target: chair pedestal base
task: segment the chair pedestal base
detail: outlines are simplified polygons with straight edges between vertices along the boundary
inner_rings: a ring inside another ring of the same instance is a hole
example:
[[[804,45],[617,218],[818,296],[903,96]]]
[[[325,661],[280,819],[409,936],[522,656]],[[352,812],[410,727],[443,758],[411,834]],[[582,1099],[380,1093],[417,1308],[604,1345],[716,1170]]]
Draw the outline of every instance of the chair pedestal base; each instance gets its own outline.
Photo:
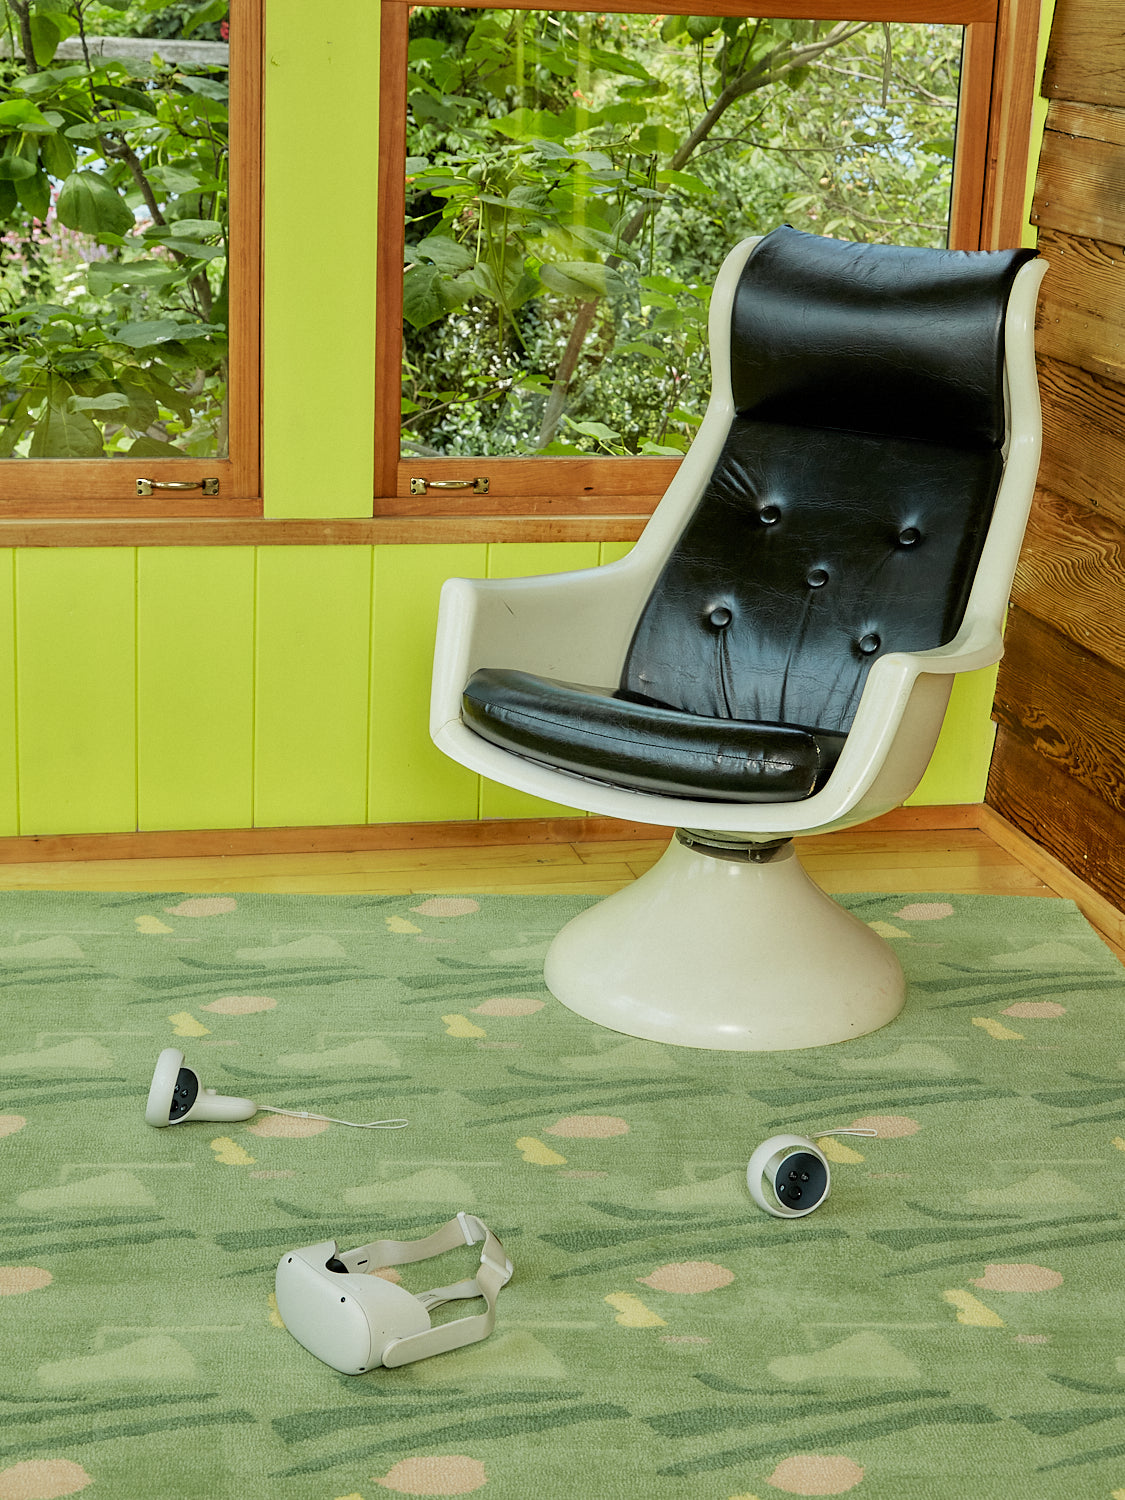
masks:
[[[565,1007],[614,1031],[645,1039],[714,1050],[768,1051],[814,1047],[858,1037],[891,1022],[905,1003],[905,980],[896,956],[877,934],[826,896],[804,872],[790,843],[767,863],[743,863],[702,853],[674,840],[656,865],[636,881],[573,919],[554,939],[545,962],[546,986]]]

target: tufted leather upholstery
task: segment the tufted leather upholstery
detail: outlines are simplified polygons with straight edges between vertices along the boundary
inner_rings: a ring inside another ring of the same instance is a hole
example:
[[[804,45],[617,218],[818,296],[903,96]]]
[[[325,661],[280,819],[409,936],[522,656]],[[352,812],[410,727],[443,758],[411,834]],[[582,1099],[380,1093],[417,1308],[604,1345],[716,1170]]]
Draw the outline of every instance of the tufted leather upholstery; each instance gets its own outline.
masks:
[[[616,688],[559,683],[496,667],[474,673],[463,698],[463,718],[476,732],[506,748],[584,775],[642,789],[736,801],[797,800],[818,791],[836,763],[872,663],[887,651],[928,649],[951,640],[962,617],[1004,466],[1003,326],[1012,280],[1032,251],[954,252],[844,243],[784,229],[766,236],[748,256],[732,311],[731,383],[736,412],[714,470],[641,615]]]

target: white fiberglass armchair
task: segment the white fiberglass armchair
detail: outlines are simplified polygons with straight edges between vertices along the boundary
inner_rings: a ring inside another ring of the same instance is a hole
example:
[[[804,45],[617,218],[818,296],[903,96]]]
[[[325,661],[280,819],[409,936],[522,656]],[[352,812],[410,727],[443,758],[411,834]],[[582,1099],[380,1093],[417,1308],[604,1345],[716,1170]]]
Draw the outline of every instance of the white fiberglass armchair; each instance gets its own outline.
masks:
[[[1041,427],[1033,348],[1034,310],[1045,265],[1027,250],[970,253],[845,243],[784,228],[733,249],[716,279],[710,314],[712,396],[696,440],[634,549],[621,561],[599,569],[501,581],[449,580],[443,589],[433,678],[431,737],[450,757],[496,781],[597,814],[677,828],[669,848],[649,873],[568,923],[553,942],[544,968],[547,987],[571,1010],[625,1034],[708,1049],[765,1050],[807,1047],[858,1037],[891,1021],[904,1003],[904,975],[888,944],[814,886],[794,856],[792,837],[852,826],[891,810],[916,788],[935,747],[955,673],[994,664],[1039,462]]]

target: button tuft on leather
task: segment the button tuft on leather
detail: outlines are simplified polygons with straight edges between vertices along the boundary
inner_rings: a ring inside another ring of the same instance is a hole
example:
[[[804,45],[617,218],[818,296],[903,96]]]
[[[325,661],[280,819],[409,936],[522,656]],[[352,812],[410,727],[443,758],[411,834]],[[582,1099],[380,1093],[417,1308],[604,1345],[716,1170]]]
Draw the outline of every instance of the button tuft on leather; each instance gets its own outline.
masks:
[[[816,589],[821,588],[828,582],[829,578],[827,570],[821,567],[814,567],[808,572],[806,580],[808,587]]]
[[[901,546],[907,547],[911,547],[917,544],[921,539],[922,535],[919,529],[912,526],[902,528],[898,536],[898,541]]]
[[[781,517],[781,508],[775,504],[768,504],[761,507],[759,514],[759,518],[764,525],[772,525],[779,521]]]
[[[878,651],[881,645],[881,639],[876,633],[869,633],[860,638],[858,645],[860,651],[864,654],[870,655]]]
[[[731,610],[724,606],[717,606],[710,611],[708,615],[709,622],[715,629],[723,629],[730,625],[733,617]]]

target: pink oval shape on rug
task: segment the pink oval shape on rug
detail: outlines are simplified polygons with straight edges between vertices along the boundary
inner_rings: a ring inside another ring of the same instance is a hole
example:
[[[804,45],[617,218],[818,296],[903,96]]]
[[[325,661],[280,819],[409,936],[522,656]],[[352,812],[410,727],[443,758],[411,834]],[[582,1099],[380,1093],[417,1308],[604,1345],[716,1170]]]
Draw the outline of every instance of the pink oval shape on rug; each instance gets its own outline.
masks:
[[[728,1269],[711,1262],[670,1263],[658,1268],[649,1276],[636,1280],[656,1290],[679,1294],[695,1294],[715,1290],[730,1284],[734,1279],[734,1273]]]
[[[61,1497],[77,1493],[92,1483],[93,1479],[81,1465],[66,1459],[47,1459],[21,1462],[0,1472],[0,1500],[57,1500]]]
[[[1054,1289],[1061,1285],[1064,1279],[1061,1273],[1032,1263],[1018,1264],[987,1264],[984,1275],[971,1283],[984,1290],[1011,1292],[1040,1292]]]
[[[486,1016],[513,1017],[520,1017],[533,1014],[544,1008],[544,1002],[530,997],[496,997],[485,1001],[480,1005],[473,1008],[473,1013]]]
[[[462,1455],[408,1458],[397,1463],[384,1476],[375,1478],[375,1482],[385,1488],[412,1495],[437,1496],[468,1494],[483,1487],[487,1482],[487,1475],[483,1465],[478,1460]]]
[[[954,911],[953,906],[947,903],[912,903],[893,913],[897,918],[908,921],[930,921],[943,919],[952,915]]]
[[[1046,1019],[1055,1018],[1066,1014],[1066,1007],[1056,1002],[1046,1001],[1027,1001],[1016,1003],[1005,1009],[1002,1014],[1021,1019]]]
[[[805,1496],[822,1496],[843,1494],[858,1485],[864,1476],[865,1469],[844,1456],[796,1455],[781,1462],[766,1482],[787,1493]]]
[[[234,897],[215,896],[209,897],[187,898],[175,906],[164,908],[167,913],[185,917],[203,917],[230,913],[237,909],[237,902]]]
[[[18,1295],[38,1290],[50,1285],[53,1280],[52,1273],[44,1268],[33,1266],[0,1266],[0,1296]]]
[[[277,1000],[269,997],[251,996],[231,996],[221,998],[200,1007],[200,1009],[219,1015],[236,1016],[254,1014],[274,1009],[278,1004]]]
[[[14,1134],[25,1127],[27,1122],[25,1117],[14,1114],[0,1115],[0,1138]]]
[[[545,1127],[545,1133],[566,1138],[577,1138],[600,1139],[613,1137],[629,1133],[629,1124],[620,1117],[588,1115],[575,1115],[561,1118],[553,1126]]]
[[[447,897],[433,897],[410,909],[417,913],[428,916],[459,916],[471,914],[479,911],[479,903],[471,898]]]

